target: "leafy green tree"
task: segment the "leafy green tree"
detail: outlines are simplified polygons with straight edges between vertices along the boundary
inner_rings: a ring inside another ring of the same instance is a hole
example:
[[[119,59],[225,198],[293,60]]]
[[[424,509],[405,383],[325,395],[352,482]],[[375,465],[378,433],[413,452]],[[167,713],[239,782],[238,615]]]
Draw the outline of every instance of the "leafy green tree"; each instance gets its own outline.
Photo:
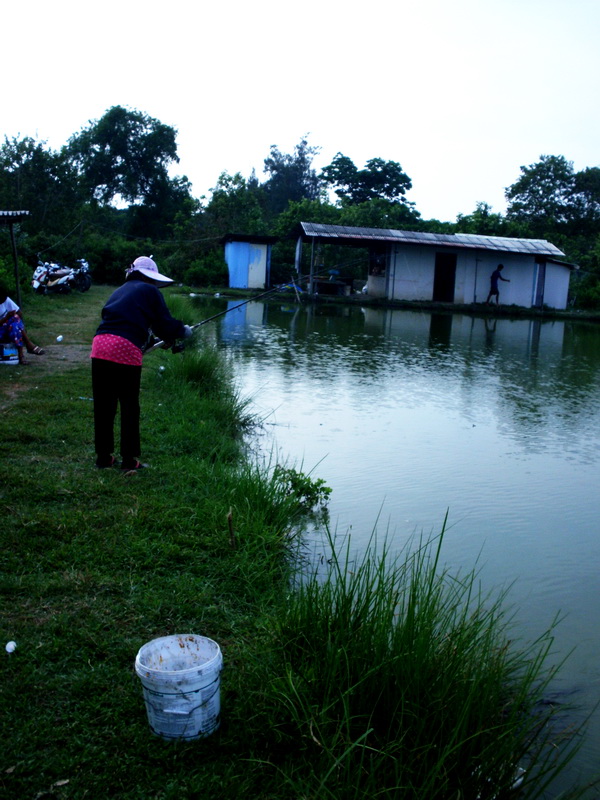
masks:
[[[210,235],[221,237],[228,233],[238,233],[257,234],[266,233],[266,224],[264,220],[261,202],[261,190],[254,175],[247,181],[239,172],[232,176],[224,171],[219,177],[216,185],[211,191],[211,197],[204,209],[203,220],[203,228]]]
[[[312,200],[305,199],[300,201],[290,202],[285,210],[274,221],[270,231],[277,239],[289,239],[295,243],[300,229],[300,222],[310,222],[326,224],[341,224],[341,212],[339,208],[322,199]]]
[[[300,223],[304,221],[327,224],[340,224],[340,209],[324,200],[320,199],[312,200],[289,201],[287,208],[279,214],[273,222],[270,233],[278,239],[272,250],[271,275],[274,284],[290,280],[294,273],[295,255],[297,241],[300,234]]]
[[[554,231],[556,227],[569,221],[569,206],[575,187],[575,175],[572,163],[563,156],[552,156],[542,155],[538,163],[527,166],[521,166],[521,175],[517,181],[505,190],[505,196],[509,202],[507,212],[507,219],[527,223],[534,235],[539,236]]]
[[[420,214],[413,208],[412,204],[397,203],[380,197],[376,197],[358,204],[350,204],[342,207],[340,218],[340,224],[350,226],[395,229],[417,228],[420,221]]]
[[[600,168],[587,168],[575,174],[574,186],[568,210],[569,221],[563,243],[563,248],[568,255],[569,259],[578,263],[582,270],[590,273],[592,277],[587,278],[585,282],[591,285],[600,281]],[[575,278],[574,285],[580,278]],[[600,290],[595,293],[600,295]],[[581,291],[579,296],[583,298]]]
[[[267,180],[262,184],[266,212],[269,219],[284,211],[289,202],[297,202],[304,199],[315,200],[319,197],[319,180],[315,171],[312,166],[313,157],[320,151],[317,147],[310,146],[305,136],[295,148],[293,154],[284,154],[273,144],[270,149],[270,155],[264,161],[264,171],[268,176]]]
[[[570,217],[580,229],[584,227],[595,234],[600,232],[600,167],[587,168],[582,171],[575,173],[572,194],[570,200]]]
[[[107,111],[100,120],[90,122],[87,128],[70,138],[66,150],[79,172],[90,197],[102,204],[108,204],[119,198],[128,203],[141,202],[152,205],[154,194],[159,193],[169,184],[168,169],[171,164],[179,162],[176,145],[176,130],[143,113],[116,105]]]
[[[568,260],[577,263],[582,271],[573,275],[571,290],[579,306],[595,306],[599,297],[600,269],[597,244],[600,239],[600,168],[588,168],[580,172],[574,172],[573,163],[561,156],[541,156],[540,161],[527,167],[521,167],[522,174],[516,183],[506,189],[506,197],[510,201],[507,214],[508,220],[526,226],[526,231],[523,235],[546,238],[562,249]]]
[[[492,208],[489,204],[482,202],[478,202],[475,209],[471,214],[466,215],[458,214],[456,222],[456,231],[459,232],[479,235],[500,236],[510,236],[510,225],[502,214],[492,212]]]
[[[410,205],[405,198],[406,191],[412,188],[412,183],[398,162],[374,158],[367,161],[364,169],[359,170],[351,159],[339,152],[330,164],[323,169],[321,175],[322,180],[333,189],[343,205],[352,205],[361,204],[376,199],[382,199],[395,203],[403,203]]]
[[[10,139],[6,138],[0,149],[0,206],[5,209],[26,210],[30,211],[30,219],[23,222],[23,227],[31,234],[42,230],[55,231],[64,230],[76,222],[82,200],[77,174],[63,154],[46,147],[46,143],[37,141],[30,137]]]
[[[142,254],[152,253],[158,256],[152,243],[148,240],[132,239],[121,234],[119,230],[119,217],[126,217],[126,211],[114,212],[110,208],[106,214],[102,209],[94,215],[94,224],[90,224],[85,228],[78,247],[78,256],[84,255],[91,267],[94,282],[103,283],[119,284],[123,282],[126,269],[136,257]],[[59,257],[58,261],[67,260]]]
[[[200,206],[199,202],[191,197],[191,185],[186,177],[178,177],[172,178],[166,177],[156,181],[153,191],[144,203],[131,205],[127,212],[128,225],[127,229],[128,235],[141,237],[148,236],[155,239],[165,239],[172,235],[176,217],[181,221],[186,217],[191,218],[196,213]]]

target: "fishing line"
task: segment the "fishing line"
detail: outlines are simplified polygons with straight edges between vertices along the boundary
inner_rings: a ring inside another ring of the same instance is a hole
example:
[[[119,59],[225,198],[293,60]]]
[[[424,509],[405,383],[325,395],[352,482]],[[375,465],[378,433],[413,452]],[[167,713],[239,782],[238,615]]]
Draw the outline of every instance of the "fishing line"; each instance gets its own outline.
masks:
[[[260,294],[254,296],[248,299],[209,317],[191,326],[191,329],[194,330],[230,312],[238,309],[250,303],[258,300],[272,293],[286,289],[294,288],[296,295],[299,301],[298,288],[298,283],[309,280],[308,276],[295,281],[293,278],[290,282],[272,288]],[[163,340],[152,343],[153,344],[144,351],[144,356],[156,349],[163,348],[167,343]],[[175,352],[184,347],[180,345]]]

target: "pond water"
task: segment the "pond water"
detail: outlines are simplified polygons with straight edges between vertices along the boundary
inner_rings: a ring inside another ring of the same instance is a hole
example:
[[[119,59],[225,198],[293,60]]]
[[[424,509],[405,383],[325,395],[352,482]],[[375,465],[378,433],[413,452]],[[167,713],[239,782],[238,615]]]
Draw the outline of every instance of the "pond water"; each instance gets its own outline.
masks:
[[[530,641],[550,626],[558,612],[564,617],[556,630],[556,660],[575,649],[560,672],[560,685],[553,688],[581,706],[581,716],[591,713],[600,698],[600,504],[598,486],[600,451],[600,326],[570,322],[472,318],[468,316],[336,306],[308,306],[250,303],[201,329],[229,353],[242,396],[252,398],[252,411],[264,420],[263,451],[275,450],[281,459],[325,481],[333,490],[329,506],[331,527],[342,535],[351,533],[353,548],[365,548],[375,527],[399,549],[416,534],[437,534],[449,513],[442,559],[452,570],[466,571],[477,565],[485,589],[510,587],[509,604],[517,609],[518,633]],[[565,779],[587,781],[600,772],[600,711],[593,711],[583,747]]]

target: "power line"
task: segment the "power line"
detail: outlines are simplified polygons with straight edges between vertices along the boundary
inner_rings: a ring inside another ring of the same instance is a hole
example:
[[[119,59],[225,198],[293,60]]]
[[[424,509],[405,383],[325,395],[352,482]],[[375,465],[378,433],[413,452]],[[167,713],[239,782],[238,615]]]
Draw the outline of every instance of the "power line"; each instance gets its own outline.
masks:
[[[46,248],[42,250],[37,253],[38,257],[43,253],[56,247],[68,238],[82,225],[81,219],[74,228],[60,240],[54,243]]]

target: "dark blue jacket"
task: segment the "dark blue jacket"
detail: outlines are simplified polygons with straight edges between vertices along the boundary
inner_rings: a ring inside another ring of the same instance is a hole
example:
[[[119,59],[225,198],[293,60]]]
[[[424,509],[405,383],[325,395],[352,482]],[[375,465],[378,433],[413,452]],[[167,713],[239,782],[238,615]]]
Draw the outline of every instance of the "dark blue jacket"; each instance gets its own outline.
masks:
[[[151,333],[161,339],[171,342],[184,336],[184,324],[171,316],[161,292],[155,285],[134,278],[129,280],[115,291],[109,298],[102,311],[102,321],[95,334],[112,334],[120,336],[130,341],[140,348],[144,347]]]

